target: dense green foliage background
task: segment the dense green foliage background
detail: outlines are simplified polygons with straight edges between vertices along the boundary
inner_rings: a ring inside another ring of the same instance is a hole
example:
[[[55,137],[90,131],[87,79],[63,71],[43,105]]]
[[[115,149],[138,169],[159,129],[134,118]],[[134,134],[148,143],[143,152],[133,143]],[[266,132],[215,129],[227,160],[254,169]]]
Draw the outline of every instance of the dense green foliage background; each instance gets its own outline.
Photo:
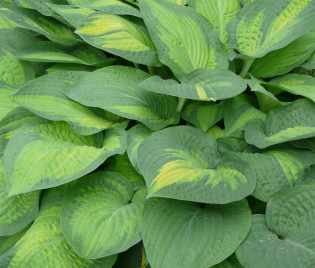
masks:
[[[74,267],[133,268],[309,268],[315,265],[315,22],[315,0],[39,0],[0,0],[0,237],[0,268]]]

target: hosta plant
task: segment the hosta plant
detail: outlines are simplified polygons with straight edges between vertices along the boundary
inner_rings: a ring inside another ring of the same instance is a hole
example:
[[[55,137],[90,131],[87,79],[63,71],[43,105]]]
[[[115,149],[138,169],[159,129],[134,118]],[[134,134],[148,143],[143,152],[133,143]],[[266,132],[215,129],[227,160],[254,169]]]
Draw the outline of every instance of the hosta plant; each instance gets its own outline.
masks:
[[[315,263],[315,0],[34,0],[0,0],[0,268],[83,268],[88,267],[117,268],[311,268]]]

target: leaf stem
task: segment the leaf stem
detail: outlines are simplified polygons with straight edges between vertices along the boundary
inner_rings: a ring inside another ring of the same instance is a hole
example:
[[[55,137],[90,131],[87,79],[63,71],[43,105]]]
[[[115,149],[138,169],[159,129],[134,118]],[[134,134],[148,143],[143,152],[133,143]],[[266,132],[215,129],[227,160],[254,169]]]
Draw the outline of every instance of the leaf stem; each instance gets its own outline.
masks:
[[[155,70],[153,66],[147,66],[148,70],[151,75],[155,75]]]
[[[186,98],[179,98],[178,104],[176,110],[177,112],[181,112],[184,105],[186,101]]]
[[[251,58],[244,60],[244,65],[242,70],[240,74],[241,77],[244,78],[245,78],[245,77],[253,63],[255,59],[256,58]]]

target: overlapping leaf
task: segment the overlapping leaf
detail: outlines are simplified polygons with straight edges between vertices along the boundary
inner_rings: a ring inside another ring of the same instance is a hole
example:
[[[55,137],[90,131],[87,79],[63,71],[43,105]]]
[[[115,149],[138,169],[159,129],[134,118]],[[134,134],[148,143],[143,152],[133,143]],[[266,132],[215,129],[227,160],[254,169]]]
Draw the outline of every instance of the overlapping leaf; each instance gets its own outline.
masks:
[[[315,208],[315,186],[301,186],[288,190],[285,192],[281,192],[272,197],[267,206],[266,217],[262,215],[253,215],[253,224],[250,233],[240,247],[236,252],[239,260],[244,267],[253,268],[280,267],[297,268],[312,267],[315,261],[314,235],[315,218],[313,212]]]
[[[66,97],[61,91],[70,86],[86,74],[82,72],[56,72],[51,74],[43,76],[32,81],[21,87],[19,91],[12,96],[12,99],[21,106],[26,108],[40,116],[51,120],[64,121],[68,122],[75,131],[82,135],[90,135],[99,132],[104,129],[111,128],[117,126],[122,126],[126,125],[126,121],[124,121],[118,117],[102,110],[86,107]]]
[[[4,174],[3,159],[3,154],[7,141],[6,139],[0,139],[0,235],[3,236],[13,235],[21,230],[36,218],[38,212],[39,192],[40,191],[36,191],[11,197],[6,196],[8,195]]]
[[[228,66],[228,61],[227,52],[224,46],[220,41],[217,33],[215,29],[208,20],[194,10],[187,7],[164,1],[154,0],[149,1],[140,1],[140,6],[141,14],[147,26],[153,41],[157,49],[161,62],[166,65],[172,70],[176,77],[180,80],[186,75],[199,68],[208,68],[213,69],[217,68],[226,69]]]
[[[150,76],[146,73],[134,68],[123,66],[111,66],[93,72],[86,75],[79,81],[71,87],[67,88],[64,92],[70,98],[84,105],[92,107],[98,107],[123,117],[130,119],[138,120],[153,130],[160,129],[173,123],[177,123],[179,119],[179,115],[176,111],[177,100],[172,97],[154,93],[141,89],[138,84]]]
[[[152,266],[158,268],[166,267],[179,268],[189,268],[194,267],[203,268],[207,268],[222,261],[230,256],[247,235],[251,225],[251,214],[246,201],[244,200],[226,205],[207,205],[201,208],[200,204],[169,199],[157,198],[152,198],[145,204],[141,226],[144,243],[149,261]]]
[[[78,34],[88,43],[96,47],[134,62],[151,66],[160,66],[155,48],[149,36],[143,28],[124,18],[114,15],[110,15],[100,11],[92,14],[83,20],[76,32]]]
[[[31,227],[21,239],[9,250],[4,254],[0,256],[0,268],[27,267],[31,268],[44,267],[70,267],[77,268],[98,267],[111,268],[118,255],[111,256],[106,258],[95,260],[89,260],[79,257],[72,249],[66,241],[61,228],[60,223],[61,200],[54,192],[61,190],[57,188],[49,191],[44,198],[41,207],[39,215]]]
[[[299,99],[285,106],[272,110],[267,116],[265,123],[263,120],[257,119],[252,120],[245,125],[245,137],[247,142],[254,145],[259,148],[265,148],[275,144],[284,143],[284,142],[308,138],[315,136],[315,103],[306,99]]]
[[[126,135],[124,130],[118,129],[113,129],[106,131],[105,139],[102,143],[102,135],[90,136],[81,136],[76,133],[64,122],[54,122],[42,119],[35,119],[22,127],[13,135],[9,142],[5,151],[4,158],[5,175],[7,182],[8,191],[10,196],[35,190],[48,188],[63,184],[76,179],[92,171],[105,161],[108,157],[117,154],[122,154],[126,148]],[[28,168],[32,165],[32,169]]]
[[[134,189],[130,181],[118,173],[106,171],[95,173],[82,179],[74,186],[69,188],[62,203],[61,222],[63,231],[67,240],[74,250],[79,255],[85,258],[94,259],[112,255],[126,250],[137,243],[141,240],[140,227],[140,221],[146,193],[144,189],[134,193]]]
[[[227,154],[222,156],[218,153],[216,141],[211,136],[196,128],[185,126],[179,126],[168,128],[154,133],[141,144],[138,150],[138,163],[140,170],[146,181],[149,197],[158,196],[198,202],[222,204],[240,200],[253,192],[256,183],[255,178],[245,162],[235,155],[230,156]]]
[[[267,0],[254,1],[241,9],[235,18],[227,25],[227,29],[229,37],[229,46],[236,49],[243,54],[250,57],[257,58],[264,56],[269,52],[284,47],[299,37],[311,30],[314,26],[313,19],[314,21],[315,3],[313,0],[285,0],[281,1]]]
[[[218,69],[219,70],[203,69],[198,69],[183,77],[181,83],[179,83],[174,80],[164,80],[159,76],[154,76],[147,79],[140,84],[141,88],[151,91],[168,95],[197,100],[209,101],[210,100],[215,101],[233,97],[241,93],[246,89],[247,85],[245,81],[230,71]]]

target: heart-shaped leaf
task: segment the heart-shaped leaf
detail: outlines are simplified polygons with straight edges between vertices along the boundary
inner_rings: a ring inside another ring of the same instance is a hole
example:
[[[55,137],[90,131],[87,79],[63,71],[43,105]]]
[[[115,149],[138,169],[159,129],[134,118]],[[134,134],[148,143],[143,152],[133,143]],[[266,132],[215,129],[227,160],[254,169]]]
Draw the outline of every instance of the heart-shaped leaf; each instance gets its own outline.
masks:
[[[160,198],[153,198],[146,203],[144,208],[141,228],[145,247],[149,261],[152,267],[160,268],[164,267],[181,268],[190,268],[194,267],[203,268],[208,268],[222,261],[230,256],[247,235],[251,225],[251,214],[246,200],[225,205],[207,205],[203,207],[196,203]]]
[[[255,179],[249,171],[246,163],[240,160],[237,156],[222,155],[218,154],[216,141],[208,134],[199,129],[186,126],[178,126],[155,132],[140,145],[138,152],[138,162],[141,172],[145,179],[147,184],[149,197],[155,196],[207,203],[216,203],[218,204],[227,203],[239,200],[247,196],[253,192],[255,185]]]
[[[315,208],[315,186],[300,186],[283,192],[280,192],[271,198],[267,205],[266,216],[260,215],[254,215],[252,228],[248,236],[236,252],[241,264],[245,267],[250,268],[283,267],[301,268],[312,267],[315,262],[315,235],[314,237],[315,216],[314,212]]]
[[[62,203],[61,223],[63,231],[67,240],[77,254],[85,258],[94,259],[112,255],[126,250],[137,243],[141,240],[140,227],[140,222],[146,193],[145,189],[140,190],[134,194],[134,189],[130,181],[123,176],[117,173],[107,171],[92,174],[83,178],[76,184],[68,190]]]

